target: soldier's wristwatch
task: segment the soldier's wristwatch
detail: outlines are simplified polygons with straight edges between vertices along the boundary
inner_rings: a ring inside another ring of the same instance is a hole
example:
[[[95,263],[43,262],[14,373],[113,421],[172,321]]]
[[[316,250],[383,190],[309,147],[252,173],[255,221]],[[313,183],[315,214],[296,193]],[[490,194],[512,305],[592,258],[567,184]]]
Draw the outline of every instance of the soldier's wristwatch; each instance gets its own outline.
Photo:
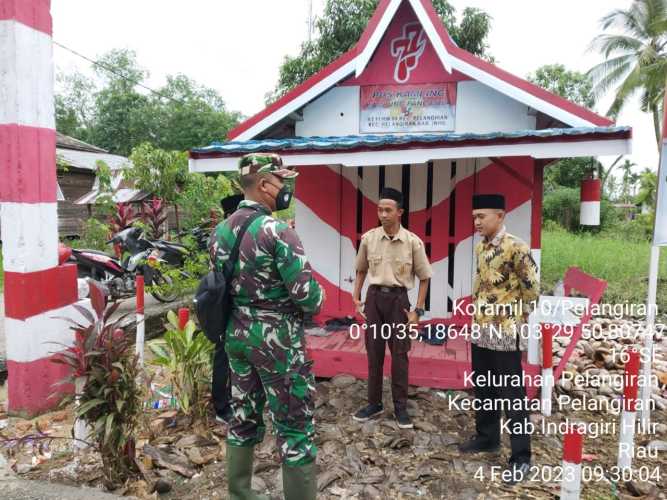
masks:
[[[420,317],[424,316],[425,312],[424,309],[420,308],[415,308],[414,311],[418,316],[419,317]]]

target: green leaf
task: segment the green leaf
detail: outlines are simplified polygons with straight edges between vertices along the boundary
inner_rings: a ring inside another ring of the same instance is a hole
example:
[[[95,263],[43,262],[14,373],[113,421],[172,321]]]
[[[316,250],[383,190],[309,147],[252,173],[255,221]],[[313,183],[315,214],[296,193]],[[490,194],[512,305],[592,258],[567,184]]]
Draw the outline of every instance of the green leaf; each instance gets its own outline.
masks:
[[[112,432],[112,426],[113,426],[115,414],[111,413],[107,415],[105,425],[104,437],[103,444],[105,445],[107,444]]]
[[[167,319],[170,325],[174,327],[174,329],[178,329],[178,318],[174,311],[170,310],[169,310],[167,314]]]
[[[92,399],[94,400],[87,401],[76,408],[75,411],[78,416],[85,416],[91,409],[106,403],[106,401],[102,399]]]

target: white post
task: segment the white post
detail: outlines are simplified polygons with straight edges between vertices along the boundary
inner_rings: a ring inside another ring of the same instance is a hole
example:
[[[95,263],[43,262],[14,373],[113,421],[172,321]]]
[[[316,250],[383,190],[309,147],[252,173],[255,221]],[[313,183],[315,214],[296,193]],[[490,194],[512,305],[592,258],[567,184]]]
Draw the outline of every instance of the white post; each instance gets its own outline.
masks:
[[[136,340],[135,344],[136,352],[139,358],[139,363],[142,368],[144,365],[144,353],[145,331],[144,299],[144,275],[136,275]]]
[[[641,395],[640,418],[643,428],[647,429],[650,422],[650,407],[652,387],[651,382],[653,354],[653,339],[655,331],[655,323],[658,273],[659,271],[659,263],[660,247],[652,244],[650,256],[649,276],[647,306],[648,306],[643,353],[642,377],[644,382],[641,388]]]
[[[667,143],[667,92],[665,92],[663,107],[662,141],[657,175],[655,212],[653,238],[650,257],[647,305],[648,309],[646,321],[646,338],[644,344],[644,362],[642,373],[645,377],[641,390],[641,397],[642,405],[640,409],[642,425],[648,427],[650,420],[651,379],[653,352],[653,341],[655,321],[655,316],[657,311],[656,298],[659,268],[660,246],[667,245],[667,164],[667,153],[666,149]],[[667,81],[665,87],[667,91]]]
[[[541,333],[542,341],[542,375],[541,398],[541,408],[543,416],[550,416],[552,408],[552,392],[554,384],[553,367],[553,328],[551,324],[547,323],[542,323]]]
[[[627,469],[631,467],[634,453],[634,445],[636,414],[636,407],[638,388],[638,381],[640,358],[638,351],[634,350],[629,352],[628,359],[625,365],[624,385],[623,408],[620,425],[619,438],[618,459],[617,464],[619,469]]]
[[[539,320],[538,311],[536,310],[529,315],[528,322],[529,331],[528,334],[527,357],[527,363],[535,365],[540,364],[540,337],[538,331],[540,325]]]
[[[86,421],[82,418],[76,418],[74,422],[74,450],[82,450],[88,447],[89,433],[90,429]],[[75,407],[81,406],[80,405],[81,396],[83,392],[86,380],[86,376],[81,376],[75,378]]]

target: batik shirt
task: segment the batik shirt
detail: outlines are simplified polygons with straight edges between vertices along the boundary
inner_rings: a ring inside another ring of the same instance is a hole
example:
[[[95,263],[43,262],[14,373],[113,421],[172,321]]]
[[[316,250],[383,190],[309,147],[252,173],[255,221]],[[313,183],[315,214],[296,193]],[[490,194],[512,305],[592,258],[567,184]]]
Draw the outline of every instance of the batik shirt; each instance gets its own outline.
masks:
[[[318,313],[323,301],[323,293],[317,281],[313,278],[311,267],[306,258],[303,246],[296,232],[287,223],[274,218],[269,209],[258,203],[248,200],[243,200],[236,211],[224,222],[218,225],[211,239],[209,248],[212,261],[218,271],[222,271],[222,265],[232,251],[239,230],[253,210],[261,211],[262,215],[252,222],[242,241],[231,284],[235,318],[240,319],[245,315],[247,320],[261,320],[263,316],[271,317],[277,313],[291,314]]]
[[[473,301],[475,308],[473,321],[481,328],[480,336],[472,335],[471,341],[481,347],[500,351],[525,350],[527,343],[527,325],[522,329],[539,295],[539,283],[536,265],[531,255],[529,247],[520,239],[506,232],[504,226],[492,240],[483,239],[475,247],[475,254],[477,265],[473,286]]]

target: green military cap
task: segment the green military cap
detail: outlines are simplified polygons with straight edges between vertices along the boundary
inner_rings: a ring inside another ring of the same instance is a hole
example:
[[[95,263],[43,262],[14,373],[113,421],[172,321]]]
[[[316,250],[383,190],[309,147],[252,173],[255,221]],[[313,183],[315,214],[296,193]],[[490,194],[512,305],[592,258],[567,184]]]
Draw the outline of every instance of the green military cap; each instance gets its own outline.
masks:
[[[263,173],[271,173],[282,178],[295,178],[298,174],[293,167],[283,166],[282,158],[278,154],[272,153],[251,153],[243,156],[239,162],[239,172],[241,176]]]

